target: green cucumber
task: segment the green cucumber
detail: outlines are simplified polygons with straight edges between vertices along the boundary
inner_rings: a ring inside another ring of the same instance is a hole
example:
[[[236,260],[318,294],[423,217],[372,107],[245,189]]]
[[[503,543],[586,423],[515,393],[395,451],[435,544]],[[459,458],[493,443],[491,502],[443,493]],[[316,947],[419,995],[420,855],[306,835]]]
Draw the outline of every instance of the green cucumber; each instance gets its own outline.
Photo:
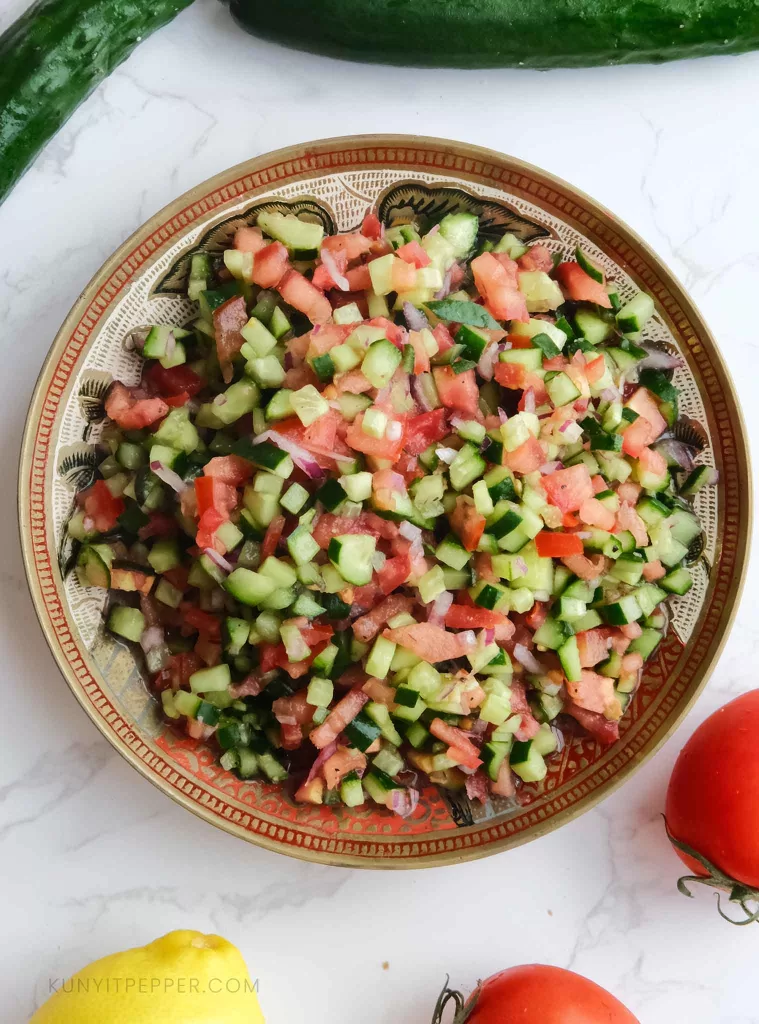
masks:
[[[153,0],[149,3],[138,3],[133,0],[38,0],[0,36],[0,203],[4,199],[39,152],[69,118],[82,102],[133,50],[143,39],[168,22],[193,0]]]

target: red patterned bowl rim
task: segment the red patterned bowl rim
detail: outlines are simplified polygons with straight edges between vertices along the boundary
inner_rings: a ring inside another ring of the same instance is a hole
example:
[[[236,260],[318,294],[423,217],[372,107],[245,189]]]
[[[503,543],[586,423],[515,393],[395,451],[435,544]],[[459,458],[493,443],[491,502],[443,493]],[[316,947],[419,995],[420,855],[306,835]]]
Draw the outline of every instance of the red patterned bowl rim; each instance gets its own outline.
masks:
[[[748,561],[752,498],[752,484],[744,424],[734,387],[712,335],[684,290],[646,243],[602,206],[566,182],[534,166],[481,147],[434,138],[386,135],[336,138],[290,147],[241,163],[185,193],[149,220],[106,261],[77,301],[57,335],[43,367],[32,398],[22,444],[19,474],[19,519],[23,557],[35,609],[50,649],[77,699],[110,743],[155,786],[207,821],[260,846],[302,859],[341,866],[396,868],[417,868],[461,862],[505,850],[552,831],[595,805],[655,753],[676,728],[704,686],[726,640],[738,604]],[[615,745],[574,776],[568,788],[510,817],[498,818],[445,832],[370,838],[334,837],[231,806],[181,771],[141,738],[101,688],[99,674],[67,613],[52,532],[50,466],[59,419],[76,373],[100,323],[129,282],[197,219],[221,212],[226,205],[294,181],[344,171],[375,167],[439,174],[505,191],[529,201],[579,230],[602,249],[654,298],[667,324],[682,346],[704,402],[720,474],[717,554],[700,617],[688,646],[663,644],[658,666],[667,684],[634,727]]]

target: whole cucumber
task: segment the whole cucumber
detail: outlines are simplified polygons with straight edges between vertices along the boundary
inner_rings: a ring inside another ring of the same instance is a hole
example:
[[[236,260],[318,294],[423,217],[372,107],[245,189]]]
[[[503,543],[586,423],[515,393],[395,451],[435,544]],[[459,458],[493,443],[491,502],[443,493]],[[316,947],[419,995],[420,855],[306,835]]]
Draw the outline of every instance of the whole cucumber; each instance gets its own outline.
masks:
[[[0,203],[4,199],[39,151],[65,122],[79,105],[114,68],[127,58],[140,41],[172,19],[193,0],[37,0],[0,38]]]
[[[739,53],[759,47],[759,2],[755,0],[228,0],[235,19],[250,32],[297,48],[358,61],[413,66],[477,68],[511,66],[543,69],[671,60],[705,55]]]

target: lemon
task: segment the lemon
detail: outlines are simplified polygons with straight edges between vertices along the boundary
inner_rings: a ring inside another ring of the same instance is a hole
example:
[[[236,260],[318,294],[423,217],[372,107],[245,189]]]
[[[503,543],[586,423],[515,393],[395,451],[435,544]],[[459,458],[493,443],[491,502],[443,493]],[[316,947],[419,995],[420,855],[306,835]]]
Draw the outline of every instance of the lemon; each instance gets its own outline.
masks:
[[[120,952],[94,962],[63,983],[58,990],[33,1016],[30,1024],[265,1024],[244,959],[236,947],[221,937],[188,930],[172,932],[146,946]]]

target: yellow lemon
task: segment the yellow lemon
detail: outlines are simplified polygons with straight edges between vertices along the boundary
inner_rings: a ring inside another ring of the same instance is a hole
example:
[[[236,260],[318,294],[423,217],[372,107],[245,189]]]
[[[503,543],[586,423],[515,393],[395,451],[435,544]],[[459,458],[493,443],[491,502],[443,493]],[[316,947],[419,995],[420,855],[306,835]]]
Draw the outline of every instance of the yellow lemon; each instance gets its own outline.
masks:
[[[117,953],[94,962],[63,983],[55,994],[35,1013],[30,1024],[264,1024],[256,993],[243,958],[236,947],[221,937],[184,930],[172,932],[146,946]]]

